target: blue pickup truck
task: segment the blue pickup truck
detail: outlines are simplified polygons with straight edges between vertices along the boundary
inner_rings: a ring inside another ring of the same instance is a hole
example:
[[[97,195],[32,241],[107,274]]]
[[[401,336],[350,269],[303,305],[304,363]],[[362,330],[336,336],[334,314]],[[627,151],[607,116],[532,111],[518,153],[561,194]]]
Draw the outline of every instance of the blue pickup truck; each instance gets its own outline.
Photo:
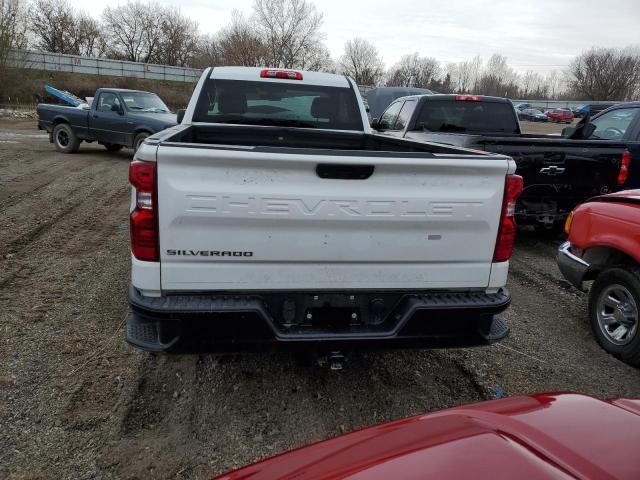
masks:
[[[61,153],[76,153],[81,142],[97,142],[111,151],[117,151],[124,147],[134,148],[134,152],[148,136],[177,124],[176,117],[156,94],[148,92],[123,89],[103,88],[97,90],[89,109],[77,107],[48,104],[37,105],[38,128],[49,132],[50,140]]]

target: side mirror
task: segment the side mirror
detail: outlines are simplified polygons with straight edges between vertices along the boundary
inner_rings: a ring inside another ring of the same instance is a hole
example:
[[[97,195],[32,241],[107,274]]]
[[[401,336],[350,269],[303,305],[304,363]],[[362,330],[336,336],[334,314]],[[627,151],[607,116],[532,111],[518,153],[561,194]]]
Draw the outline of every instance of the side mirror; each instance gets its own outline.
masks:
[[[180,124],[181,124],[183,119],[184,119],[185,113],[186,112],[185,109],[181,109],[177,111],[177,123]]]
[[[574,127],[566,127],[562,129],[561,134],[562,137],[568,137],[572,135],[574,133],[575,129]]]
[[[370,123],[370,127],[374,129],[379,129],[380,125],[379,124],[379,119],[377,118],[373,118]]]

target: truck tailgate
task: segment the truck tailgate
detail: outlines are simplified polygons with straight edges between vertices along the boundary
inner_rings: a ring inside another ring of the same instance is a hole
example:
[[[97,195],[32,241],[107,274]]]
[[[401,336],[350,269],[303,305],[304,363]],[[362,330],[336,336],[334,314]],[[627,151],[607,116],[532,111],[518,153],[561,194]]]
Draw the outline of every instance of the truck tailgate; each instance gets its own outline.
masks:
[[[157,159],[162,289],[166,291],[242,291],[307,290],[480,288],[488,285],[501,208],[505,178],[509,165],[507,158],[441,155],[419,158],[416,154],[361,152],[340,153],[331,150],[273,149],[262,151],[250,148],[173,147],[161,144],[157,151]],[[316,171],[319,164],[374,166],[373,174],[365,179],[321,178]]]

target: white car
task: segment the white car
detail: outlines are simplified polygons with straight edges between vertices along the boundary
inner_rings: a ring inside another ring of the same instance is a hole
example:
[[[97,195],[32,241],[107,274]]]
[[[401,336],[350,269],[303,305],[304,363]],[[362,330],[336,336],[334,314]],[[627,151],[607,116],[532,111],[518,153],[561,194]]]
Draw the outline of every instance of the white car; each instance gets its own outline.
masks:
[[[339,351],[361,344],[389,347],[418,346],[430,347],[483,345],[502,339],[509,330],[496,315],[511,303],[505,285],[515,233],[514,206],[523,184],[512,158],[496,154],[372,135],[364,105],[354,81],[344,76],[316,72],[238,67],[215,67],[203,72],[180,125],[147,138],[130,166],[132,271],[129,298],[132,311],[127,322],[127,339],[133,345],[151,351],[259,347],[272,344]]]

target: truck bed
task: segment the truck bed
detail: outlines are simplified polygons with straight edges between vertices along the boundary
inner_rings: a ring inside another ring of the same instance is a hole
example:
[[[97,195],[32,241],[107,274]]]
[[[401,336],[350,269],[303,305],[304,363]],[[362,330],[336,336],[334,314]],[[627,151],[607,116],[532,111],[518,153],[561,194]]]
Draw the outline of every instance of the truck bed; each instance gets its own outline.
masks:
[[[163,138],[162,143],[166,145],[195,146],[199,148],[220,146],[229,147],[273,147],[288,149],[315,149],[332,150],[327,155],[343,155],[347,151],[358,151],[363,154],[368,155],[398,152],[414,152],[425,158],[432,154],[467,155],[478,159],[493,157],[490,153],[434,143],[428,143],[355,132],[335,131],[280,127],[266,127],[239,125],[196,125],[176,128],[171,136]]]
[[[67,123],[72,127],[79,138],[84,139],[90,138],[88,120],[89,110],[81,108],[64,105],[44,104],[40,103],[37,107],[38,117],[38,128],[51,133],[57,121],[63,121]]]
[[[406,137],[415,140],[422,139],[426,142],[439,142],[471,148],[475,148],[510,156],[517,162],[517,173],[525,178],[525,189],[519,200],[517,211],[518,220],[521,225],[557,225],[573,207],[588,198],[615,190],[621,157],[628,145],[623,142],[594,140],[574,140],[552,135],[496,135],[414,132],[408,132]]]

